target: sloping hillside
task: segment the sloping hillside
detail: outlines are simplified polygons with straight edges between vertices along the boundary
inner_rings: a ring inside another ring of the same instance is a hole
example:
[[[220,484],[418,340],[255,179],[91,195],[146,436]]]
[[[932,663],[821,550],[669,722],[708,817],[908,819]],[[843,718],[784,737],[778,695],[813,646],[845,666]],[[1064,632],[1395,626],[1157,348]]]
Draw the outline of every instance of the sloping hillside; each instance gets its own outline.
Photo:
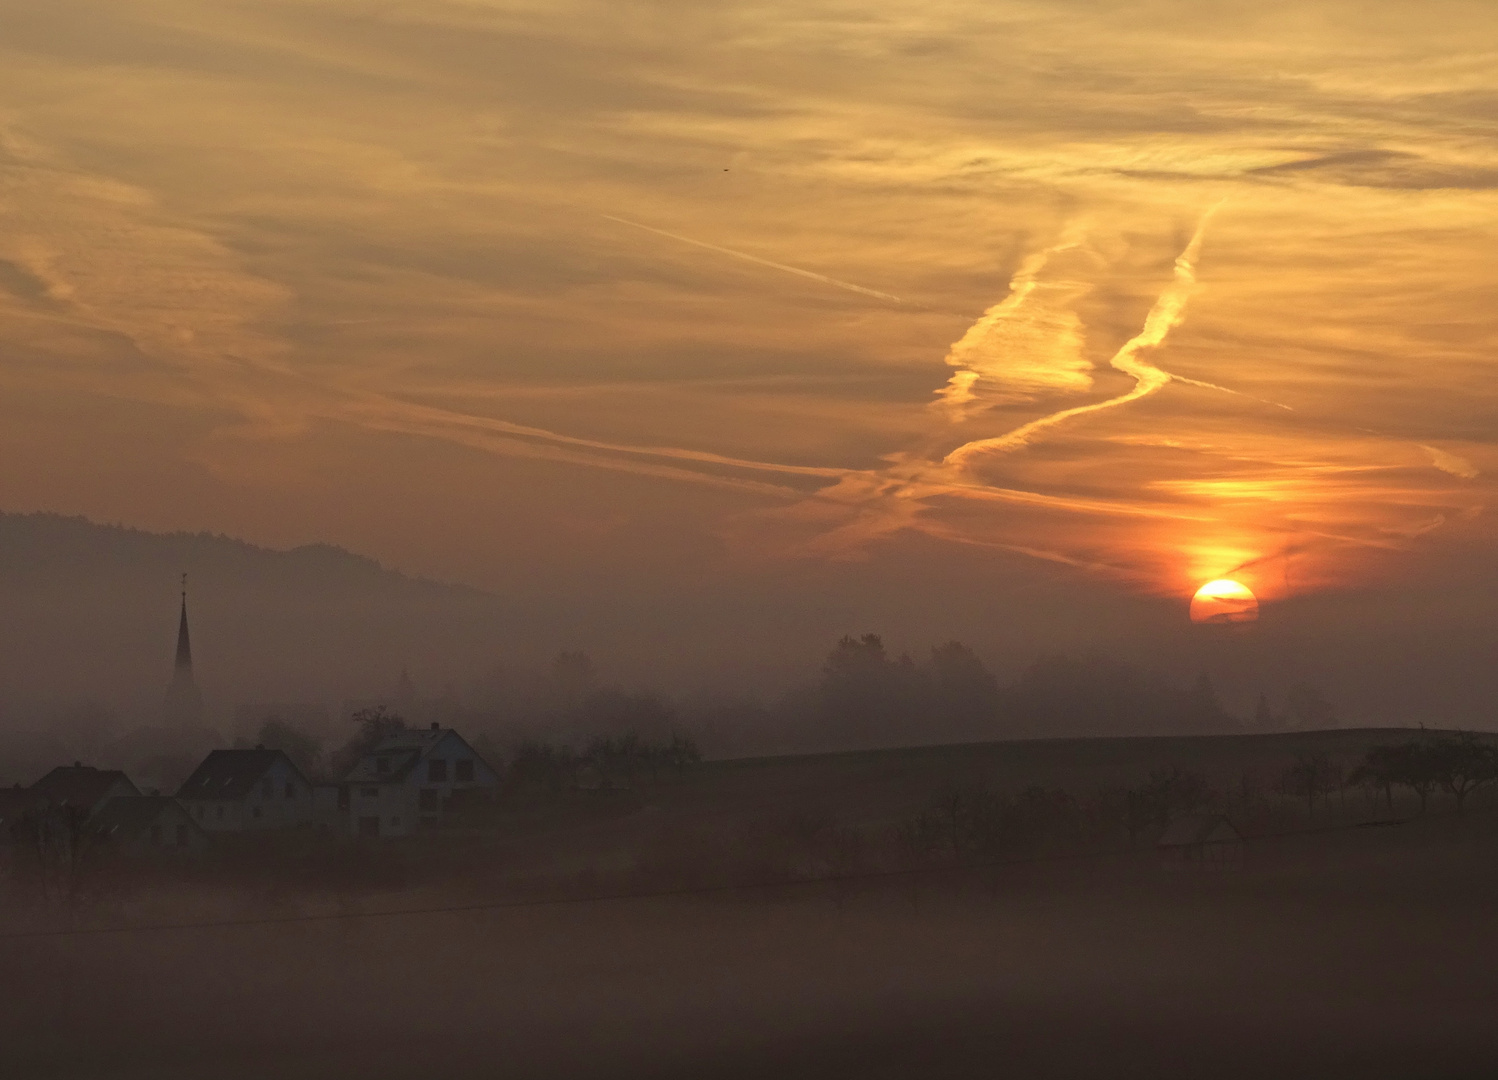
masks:
[[[386,691],[405,667],[428,689],[483,668],[513,631],[498,600],[480,591],[411,578],[339,548],[315,544],[281,552],[209,534],[158,534],[48,514],[0,514],[0,696],[12,714],[91,699],[138,713],[145,722],[167,683],[175,638],[180,574],[189,574],[191,623],[198,676],[213,714],[226,715],[238,701],[332,700]]]

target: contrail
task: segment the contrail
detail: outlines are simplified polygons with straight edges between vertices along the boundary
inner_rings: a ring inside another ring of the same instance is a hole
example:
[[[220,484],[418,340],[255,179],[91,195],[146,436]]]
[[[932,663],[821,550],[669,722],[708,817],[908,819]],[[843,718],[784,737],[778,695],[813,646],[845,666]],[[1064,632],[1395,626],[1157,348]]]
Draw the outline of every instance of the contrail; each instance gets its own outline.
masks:
[[[1169,373],[1172,380],[1183,384],[1195,386],[1241,397],[1288,411],[1294,411],[1293,407],[1270,399],[1266,399],[1224,386],[1175,374]]]
[[[611,215],[599,215],[607,220],[626,225],[681,242],[699,247],[748,262],[782,271],[838,288],[897,304],[905,305],[905,301],[899,297],[803,269],[765,259],[742,252],[691,238]]]
[[[979,382],[1003,380],[1023,392],[1045,388],[1084,391],[1091,388],[1090,367],[1083,354],[1083,329],[1072,306],[1091,286],[1069,281],[1041,282],[1040,277],[1051,259],[1065,252],[1086,247],[1083,226],[1073,222],[1055,245],[1031,253],[1022,261],[1009,282],[1009,293],[998,303],[988,308],[949,349],[945,363],[958,369],[937,392],[935,406],[944,410],[954,424],[967,418],[968,405],[978,399],[974,389]]]
[[[1002,436],[970,442],[955,449],[944,458],[945,465],[960,467],[973,457],[985,453],[1012,450],[1026,445],[1036,433],[1074,417],[1107,409],[1149,396],[1171,382],[1173,376],[1138,356],[1142,351],[1160,345],[1183,318],[1186,305],[1196,281],[1196,264],[1214,207],[1204,215],[1188,245],[1175,262],[1173,280],[1161,294],[1148,314],[1141,332],[1123,345],[1110,361],[1111,367],[1135,378],[1135,387],[1127,393],[1105,401],[1069,408],[1032,421]]]

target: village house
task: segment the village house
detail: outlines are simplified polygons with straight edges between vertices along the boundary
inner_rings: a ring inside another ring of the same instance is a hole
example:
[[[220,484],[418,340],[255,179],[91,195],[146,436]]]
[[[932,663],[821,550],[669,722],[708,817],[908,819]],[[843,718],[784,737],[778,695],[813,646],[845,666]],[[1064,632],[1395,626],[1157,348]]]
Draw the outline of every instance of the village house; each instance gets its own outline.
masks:
[[[348,805],[350,827],[356,835],[366,837],[390,837],[410,834],[420,827],[437,822],[465,792],[495,791],[501,782],[497,773],[454,731],[433,723],[429,728],[404,731],[387,738],[361,757],[344,779],[344,790]]]
[[[142,795],[137,787],[122,771],[99,769],[76,762],[71,766],[58,766],[32,785],[30,790],[39,801],[56,808],[70,808],[80,813],[84,819],[89,818],[113,798]]]
[[[314,812],[312,785],[283,751],[258,747],[250,749],[221,749],[212,751],[181,787],[176,796],[193,821],[209,832],[246,832],[312,825]]]
[[[175,799],[162,796],[128,796],[111,799],[89,821],[89,833],[116,853],[135,857],[165,854],[194,854],[203,851],[209,844],[208,835]]]

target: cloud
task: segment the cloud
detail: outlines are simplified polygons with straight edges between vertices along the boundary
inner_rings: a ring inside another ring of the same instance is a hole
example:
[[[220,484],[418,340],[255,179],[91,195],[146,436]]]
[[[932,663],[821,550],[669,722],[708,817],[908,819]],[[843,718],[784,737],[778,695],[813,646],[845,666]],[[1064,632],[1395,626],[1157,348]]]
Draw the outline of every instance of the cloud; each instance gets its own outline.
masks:
[[[1160,295],[1146,317],[1143,328],[1114,354],[1110,362],[1114,368],[1134,379],[1135,386],[1126,393],[1104,401],[1063,409],[1027,423],[1000,436],[968,442],[948,453],[944,461],[945,465],[962,468],[979,455],[1008,451],[1027,445],[1039,432],[1074,418],[1127,404],[1155,393],[1171,381],[1169,374],[1140,356],[1144,350],[1157,348],[1163,344],[1171,330],[1182,321],[1191,291],[1196,282],[1196,265],[1211,212],[1202,218],[1185,249],[1175,260],[1173,280]]]
[[[1422,445],[1421,449],[1428,454],[1432,465],[1443,472],[1467,480],[1475,479],[1481,474],[1470,462],[1459,456],[1432,446]]]

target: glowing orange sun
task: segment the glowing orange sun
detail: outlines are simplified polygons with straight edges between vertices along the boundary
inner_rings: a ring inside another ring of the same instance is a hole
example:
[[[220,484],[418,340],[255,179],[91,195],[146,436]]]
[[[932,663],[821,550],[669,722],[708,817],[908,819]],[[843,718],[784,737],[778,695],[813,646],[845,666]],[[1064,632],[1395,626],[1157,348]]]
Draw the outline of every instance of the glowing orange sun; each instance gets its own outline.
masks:
[[[1228,579],[1219,579],[1208,582],[1200,587],[1193,598],[1190,607],[1190,621],[1197,623],[1243,623],[1258,620],[1259,606],[1253,593],[1246,587],[1238,582]]]

